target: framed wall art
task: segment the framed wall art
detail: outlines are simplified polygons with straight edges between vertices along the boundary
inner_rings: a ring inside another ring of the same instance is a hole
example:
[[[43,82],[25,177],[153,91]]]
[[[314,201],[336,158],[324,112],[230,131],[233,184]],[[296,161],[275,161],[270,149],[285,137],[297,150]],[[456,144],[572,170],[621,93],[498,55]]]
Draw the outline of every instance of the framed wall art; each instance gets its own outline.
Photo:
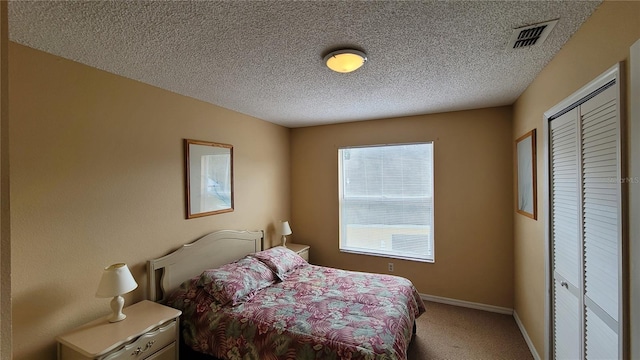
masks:
[[[186,198],[186,215],[187,219],[234,211],[233,172],[233,146],[213,142],[185,139],[184,143],[185,147]]]
[[[517,194],[517,207],[516,211],[521,214],[531,218],[537,221],[537,187],[536,180],[537,176],[536,169],[536,130],[533,129],[516,140]]]

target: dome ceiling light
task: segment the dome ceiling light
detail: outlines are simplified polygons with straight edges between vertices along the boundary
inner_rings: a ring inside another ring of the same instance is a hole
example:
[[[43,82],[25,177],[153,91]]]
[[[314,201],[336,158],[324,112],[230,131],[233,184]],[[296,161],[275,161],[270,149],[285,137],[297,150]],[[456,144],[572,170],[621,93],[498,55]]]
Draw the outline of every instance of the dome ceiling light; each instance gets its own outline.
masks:
[[[352,49],[341,49],[327,54],[324,58],[327,67],[335,72],[344,73],[349,73],[354,71],[361,67],[367,60],[367,56],[364,52]]]

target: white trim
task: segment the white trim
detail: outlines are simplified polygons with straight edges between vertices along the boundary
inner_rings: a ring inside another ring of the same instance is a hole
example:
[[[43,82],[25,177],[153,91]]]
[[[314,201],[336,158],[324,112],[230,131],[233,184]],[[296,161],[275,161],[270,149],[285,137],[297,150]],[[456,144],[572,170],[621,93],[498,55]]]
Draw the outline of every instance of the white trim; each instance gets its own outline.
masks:
[[[543,212],[544,216],[543,220],[544,224],[544,274],[545,278],[544,309],[544,315],[543,319],[544,325],[544,343],[543,354],[545,358],[552,359],[552,344],[550,341],[552,335],[551,326],[552,326],[551,319],[552,294],[551,291],[552,281],[551,264],[552,264],[550,243],[551,233],[550,215],[549,215],[551,199],[550,196],[551,183],[550,172],[550,164],[549,141],[550,128],[547,114],[545,114],[542,126],[543,128],[542,145],[543,159]]]
[[[629,178],[633,180],[629,187],[628,195],[629,211],[627,219],[637,219],[640,214],[640,184],[632,182],[640,178],[640,145],[636,139],[640,138],[640,102],[634,99],[640,99],[640,40],[638,40],[630,47],[630,91],[628,95],[630,111],[628,141],[628,150]],[[640,359],[640,265],[630,259],[640,259],[640,224],[636,221],[629,221],[629,284],[630,330],[628,339],[630,339],[630,359]]]
[[[517,325],[518,326],[531,353],[535,360],[541,360],[541,359],[535,348],[535,347],[526,330],[515,310],[513,312],[513,316]]]
[[[436,296],[424,294],[420,294],[420,296],[423,300],[440,303],[462,307],[469,308],[491,312],[503,314],[511,315],[515,312],[512,308],[508,308],[491,305],[460,300],[455,299]]]

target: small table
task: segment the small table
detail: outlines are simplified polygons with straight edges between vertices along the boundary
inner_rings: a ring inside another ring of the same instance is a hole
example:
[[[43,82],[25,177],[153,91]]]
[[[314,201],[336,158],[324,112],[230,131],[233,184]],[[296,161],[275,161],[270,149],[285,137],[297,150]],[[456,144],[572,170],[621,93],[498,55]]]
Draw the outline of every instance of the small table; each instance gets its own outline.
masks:
[[[287,243],[285,247],[295,252],[308,262],[309,260],[309,254],[310,246],[308,245],[291,243]]]
[[[122,321],[110,323],[107,316],[88,323],[56,338],[58,342],[58,360],[116,359],[157,360],[177,360],[179,356],[179,318],[181,311],[151,301],[145,300],[124,308],[123,313],[128,316]]]

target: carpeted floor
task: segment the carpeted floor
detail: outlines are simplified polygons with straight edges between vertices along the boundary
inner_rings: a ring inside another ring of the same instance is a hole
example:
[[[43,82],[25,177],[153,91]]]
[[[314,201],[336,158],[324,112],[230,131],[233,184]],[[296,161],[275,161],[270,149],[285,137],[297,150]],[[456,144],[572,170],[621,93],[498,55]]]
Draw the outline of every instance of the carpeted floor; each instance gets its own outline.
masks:
[[[514,360],[527,360],[533,358],[518,327],[512,316],[431,302],[425,302],[427,311],[416,321],[417,333],[408,349],[408,360],[491,360],[495,359]],[[184,345],[181,345],[181,359],[188,360],[215,360],[211,357],[197,354]]]
[[[454,359],[473,360],[471,359],[515,359],[519,360],[534,359],[515,321],[513,316],[431,302],[425,302],[427,310],[417,321],[417,333],[409,347],[408,360]]]

